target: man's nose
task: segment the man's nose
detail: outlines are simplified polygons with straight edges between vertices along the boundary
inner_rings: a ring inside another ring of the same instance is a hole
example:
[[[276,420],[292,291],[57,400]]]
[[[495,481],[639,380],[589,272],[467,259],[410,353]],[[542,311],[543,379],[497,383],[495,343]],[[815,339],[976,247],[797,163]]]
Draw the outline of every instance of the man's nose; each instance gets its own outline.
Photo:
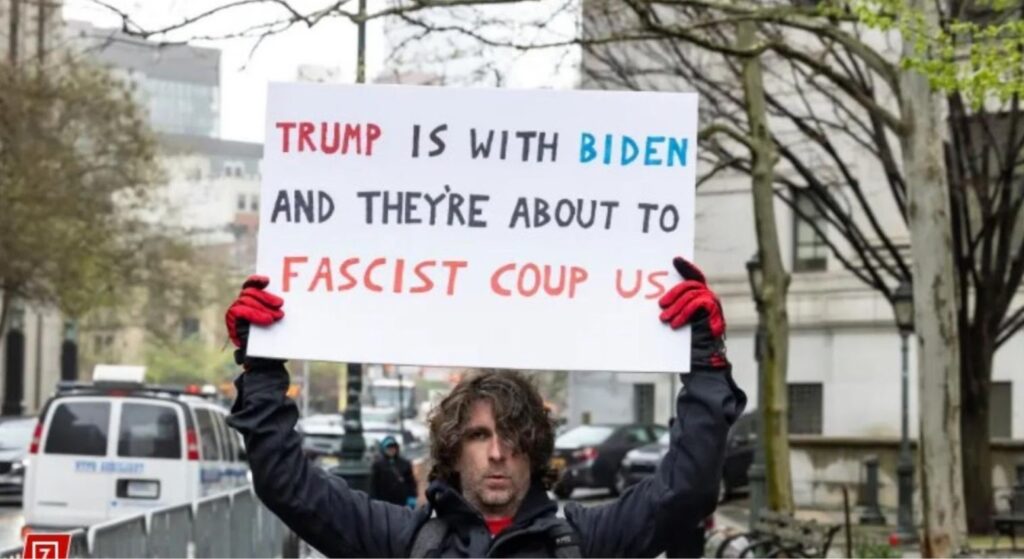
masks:
[[[498,462],[504,460],[506,457],[508,452],[504,440],[499,436],[495,436],[491,438],[488,451],[488,456],[489,460]]]

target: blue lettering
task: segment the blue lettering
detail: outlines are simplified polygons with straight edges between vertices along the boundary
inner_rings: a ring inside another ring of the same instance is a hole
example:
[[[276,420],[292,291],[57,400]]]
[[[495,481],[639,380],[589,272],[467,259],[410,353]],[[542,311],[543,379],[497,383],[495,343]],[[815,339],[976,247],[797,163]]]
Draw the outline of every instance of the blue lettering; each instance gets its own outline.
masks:
[[[647,166],[662,165],[662,159],[655,159],[656,151],[656,145],[665,141],[665,137],[661,136],[648,136],[646,140],[644,163]]]
[[[597,154],[594,147],[595,139],[592,134],[584,132],[581,136],[580,159],[580,163],[587,163],[593,160]]]
[[[624,166],[632,163],[637,157],[639,153],[638,144],[629,136],[622,135],[622,143],[620,163]]]
[[[687,166],[687,160],[688,138],[683,138],[679,139],[673,138],[669,138],[668,147],[669,151],[668,158],[668,166],[672,166],[677,157],[683,167]]]
[[[603,164],[608,165],[611,163],[612,143],[613,139],[611,134],[606,134],[605,137]]]

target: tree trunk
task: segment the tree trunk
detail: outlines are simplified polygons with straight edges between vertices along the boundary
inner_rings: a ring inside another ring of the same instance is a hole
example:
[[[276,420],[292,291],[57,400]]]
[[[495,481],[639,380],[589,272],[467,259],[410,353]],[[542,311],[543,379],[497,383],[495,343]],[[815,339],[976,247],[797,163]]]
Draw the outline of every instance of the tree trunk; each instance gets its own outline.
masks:
[[[793,511],[793,505],[788,436],[787,368],[788,358],[788,333],[787,294],[789,278],[783,266],[774,211],[773,170],[777,157],[774,144],[770,136],[766,114],[761,64],[759,57],[750,57],[743,61],[743,83],[748,119],[752,157],[751,173],[755,223],[758,245],[758,253],[764,274],[764,285],[762,295],[766,335],[761,366],[763,392],[759,396],[765,457],[767,507],[779,511]],[[753,45],[755,29],[753,22],[745,22],[738,25],[739,48],[748,48]]]
[[[911,130],[901,138],[903,164],[908,190],[908,224],[910,232],[913,267],[919,391],[919,456],[923,522],[922,553],[925,557],[949,557],[963,549],[966,542],[966,524],[963,496],[963,474],[960,451],[960,406],[959,345],[956,309],[957,296],[953,260],[952,219],[943,151],[945,122],[938,96],[931,89],[926,77],[917,72],[904,70],[901,76],[900,109]],[[925,0],[908,0],[909,10],[922,14],[922,23],[932,30],[939,28],[936,4]],[[904,57],[915,56],[914,46],[907,36],[903,46]]]
[[[989,416],[991,376],[994,351],[994,336],[985,330],[985,320],[979,320],[978,324],[961,333],[961,347],[962,355],[960,372],[961,386],[961,415],[963,470],[968,475],[964,475],[964,494],[968,527],[971,533],[982,533],[987,534],[992,532],[993,497],[991,439]]]

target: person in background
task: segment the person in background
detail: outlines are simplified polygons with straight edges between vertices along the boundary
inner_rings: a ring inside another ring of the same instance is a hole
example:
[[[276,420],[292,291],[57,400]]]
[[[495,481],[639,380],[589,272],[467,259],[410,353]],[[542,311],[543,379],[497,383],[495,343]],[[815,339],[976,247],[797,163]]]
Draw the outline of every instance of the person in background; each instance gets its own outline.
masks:
[[[410,462],[401,456],[399,443],[394,437],[389,435],[383,438],[379,444],[380,452],[372,467],[370,483],[370,496],[379,500],[399,505],[415,507],[416,501],[417,486]]]

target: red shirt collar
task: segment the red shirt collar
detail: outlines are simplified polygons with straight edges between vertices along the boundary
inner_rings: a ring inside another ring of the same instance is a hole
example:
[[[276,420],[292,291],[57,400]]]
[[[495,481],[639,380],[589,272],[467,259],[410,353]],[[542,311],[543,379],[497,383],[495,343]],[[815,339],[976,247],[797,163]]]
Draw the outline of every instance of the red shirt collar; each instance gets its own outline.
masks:
[[[492,536],[496,536],[508,527],[512,523],[513,517],[500,517],[502,518],[486,519],[485,520],[487,527]]]

